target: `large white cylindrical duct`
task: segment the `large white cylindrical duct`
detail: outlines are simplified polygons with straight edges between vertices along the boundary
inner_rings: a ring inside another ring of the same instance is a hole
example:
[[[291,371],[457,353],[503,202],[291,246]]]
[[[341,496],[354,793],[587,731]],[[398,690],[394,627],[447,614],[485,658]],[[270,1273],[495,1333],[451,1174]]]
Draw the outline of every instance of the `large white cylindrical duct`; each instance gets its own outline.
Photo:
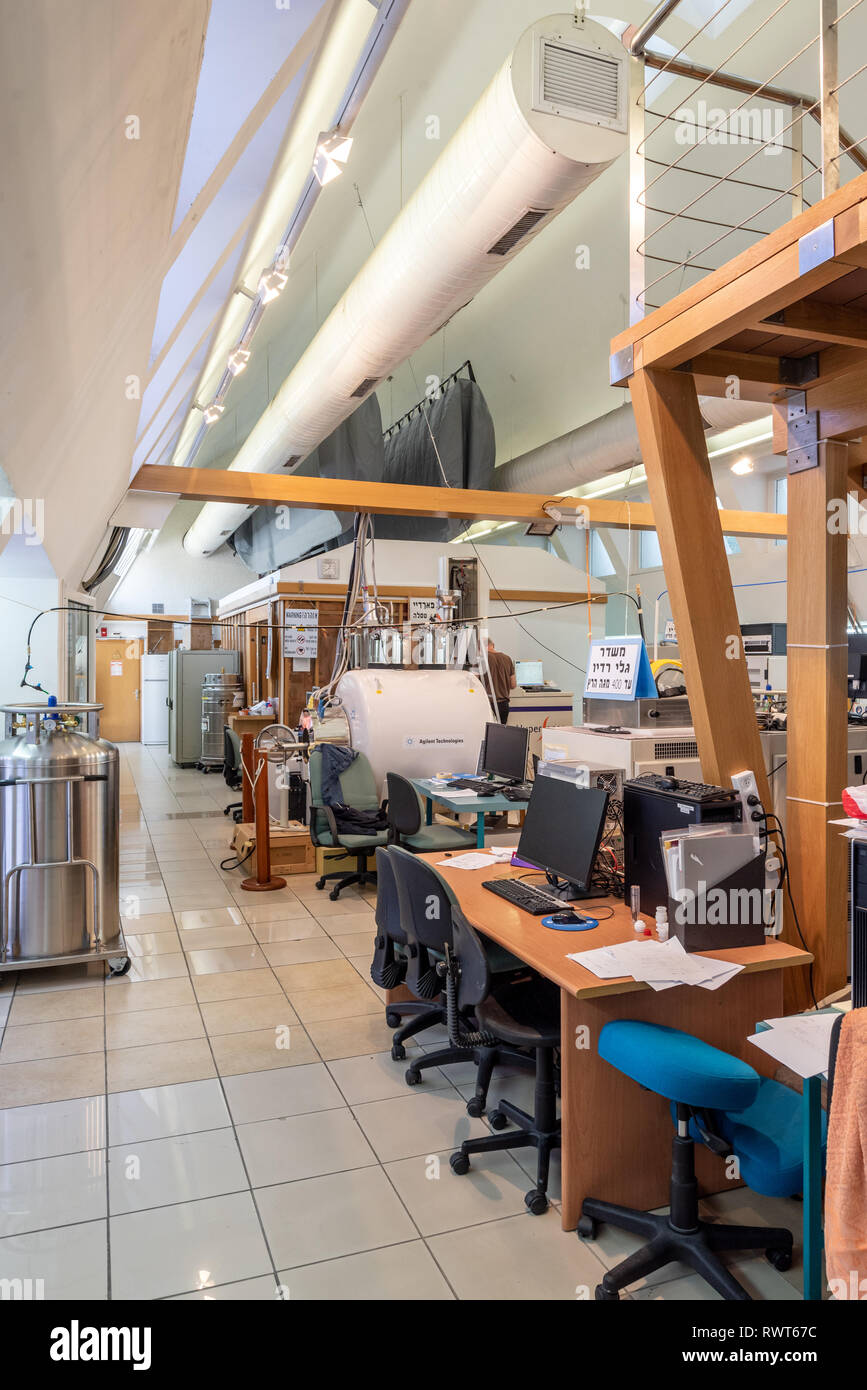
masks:
[[[463,306],[556,215],[617,158],[625,149],[627,122],[626,51],[603,26],[569,15],[556,15],[536,23],[521,36],[514,50],[327,319],[241,447],[230,468],[241,471],[294,469],[377,385]],[[247,516],[250,507],[209,502],[184,537],[185,548],[194,555],[211,555]]]
[[[493,487],[504,491],[557,493],[592,483],[606,475],[642,464],[642,459],[633,407],[628,401],[617,408],[507,462],[494,471]],[[701,412],[708,430],[714,432],[730,429],[769,415],[768,404],[713,397],[700,397]]]

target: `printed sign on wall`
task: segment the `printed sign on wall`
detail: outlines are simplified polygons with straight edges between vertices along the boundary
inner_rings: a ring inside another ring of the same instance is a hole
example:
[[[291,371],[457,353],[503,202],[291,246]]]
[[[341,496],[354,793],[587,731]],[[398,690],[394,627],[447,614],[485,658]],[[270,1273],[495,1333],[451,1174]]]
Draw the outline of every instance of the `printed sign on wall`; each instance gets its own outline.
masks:
[[[319,615],[317,607],[286,610],[283,637],[283,656],[289,658],[315,658],[318,653],[318,625]]]

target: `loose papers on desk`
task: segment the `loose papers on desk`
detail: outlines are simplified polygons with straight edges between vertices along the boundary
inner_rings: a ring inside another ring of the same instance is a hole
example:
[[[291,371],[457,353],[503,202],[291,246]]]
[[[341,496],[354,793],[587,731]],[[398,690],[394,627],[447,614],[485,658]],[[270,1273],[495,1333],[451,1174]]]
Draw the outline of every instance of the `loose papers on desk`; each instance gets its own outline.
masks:
[[[653,940],[627,942],[577,953],[569,953],[568,957],[601,979],[612,979],[627,976],[648,984],[656,991],[684,984],[695,985],[708,989],[717,989],[741,970],[743,966],[687,952],[676,937],[672,937],[664,943]]]
[[[804,1014],[769,1020],[767,1028],[749,1037],[749,1041],[803,1078],[813,1077],[828,1072],[831,1030],[838,1016],[837,1010],[826,1013]]]
[[[469,870],[474,870],[484,868],[490,868],[502,861],[493,855],[483,852],[468,851],[464,853],[455,855],[437,862],[435,867],[454,868]]]

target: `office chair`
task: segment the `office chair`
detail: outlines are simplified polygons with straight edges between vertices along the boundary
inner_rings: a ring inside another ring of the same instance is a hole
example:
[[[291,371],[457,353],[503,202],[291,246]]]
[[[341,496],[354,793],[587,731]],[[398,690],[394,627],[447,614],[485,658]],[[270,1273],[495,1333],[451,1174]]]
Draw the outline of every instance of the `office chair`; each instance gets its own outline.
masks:
[[[224,780],[231,790],[236,790],[242,786],[243,780],[240,737],[226,724],[224,730],[224,757],[223,770]],[[243,802],[234,802],[227,805],[224,809],[225,816],[231,814],[235,822],[241,822],[243,813]]]
[[[421,801],[412,784],[399,774],[388,772],[387,776],[389,843],[398,845],[415,853],[439,850],[476,849],[476,834],[458,827],[433,824],[429,826],[423,825]]]
[[[333,810],[322,800],[322,747],[314,747],[310,750],[308,766],[309,808],[308,821],[312,845],[341,849],[356,860],[356,870],[324,873],[316,880],[316,888],[322,891],[327,881],[337,880],[329,895],[331,900],[337,900],[342,889],[353,884],[374,884],[377,876],[367,870],[367,858],[377,847],[386,844],[387,830],[364,834],[348,834],[338,831]],[[338,778],[344,804],[358,810],[377,810],[380,806],[378,791],[369,762],[363,753],[358,753]]]
[[[588,1197],[583,1203],[578,1232],[584,1239],[595,1239],[600,1221],[645,1237],[649,1242],[605,1274],[595,1293],[598,1300],[618,1300],[619,1290],[677,1259],[690,1266],[727,1300],[749,1301],[749,1294],[722,1263],[719,1252],[763,1249],[770,1263],[781,1272],[791,1266],[793,1237],[785,1228],[737,1226],[700,1221],[694,1162],[695,1143],[703,1143],[719,1156],[737,1156],[745,1185],[764,1195],[791,1196],[801,1192],[803,1184],[802,1096],[777,1082],[761,1076],[746,1063],[682,1031],[646,1022],[622,1020],[606,1023],[599,1036],[599,1055],[620,1071],[671,1102],[674,1124],[669,1215],[656,1215]]]
[[[453,1046],[520,1047],[533,1050],[535,1057],[534,1112],[532,1116],[507,1100],[499,1101],[488,1117],[491,1127],[501,1131],[511,1120],[519,1130],[464,1141],[450,1159],[451,1170],[461,1176],[470,1169],[470,1154],[532,1146],[537,1150],[536,1186],[524,1196],[530,1214],[542,1214],[548,1207],[547,1190],[551,1152],[561,1144],[560,1126],[556,1113],[557,1079],[553,1053],[560,1045],[560,992],[553,984],[525,967],[522,972],[498,979],[491,972],[489,959],[479,937],[456,906],[452,911],[453,949],[448,952],[446,964],[449,1038]],[[471,1009],[481,1031],[468,1035],[462,1028],[461,1015]]]
[[[373,982],[381,988],[394,989],[405,982],[408,962],[407,938],[400,921],[400,910],[397,886],[388,849],[380,847],[375,850],[377,873],[377,894],[375,916],[377,932],[370,972]],[[402,1060],[407,1055],[403,1044],[407,1038],[443,1021],[443,1008],[426,1000],[408,999],[387,1004],[385,1012],[387,1026],[395,1030],[391,1054],[394,1060]],[[401,1027],[403,1017],[409,1018],[410,1022]]]
[[[444,977],[440,970],[445,958],[445,950],[452,945],[452,922],[456,905],[446,883],[431,866],[408,851],[392,846],[387,850],[396,881],[401,924],[407,937],[407,964],[405,983],[418,1000],[435,1001],[436,1018],[403,1026],[392,1053],[397,1058],[401,1057],[402,1040],[433,1023],[447,1023],[444,994]],[[492,1072],[497,1063],[531,1067],[533,1061],[526,1053],[498,1041],[480,1042],[471,1040],[414,1058],[405,1075],[408,1085],[420,1084],[424,1069],[465,1061],[474,1061],[477,1068],[474,1096],[467,1102],[467,1112],[476,1118],[484,1113]],[[525,968],[518,959],[491,942],[491,969],[509,974]]]

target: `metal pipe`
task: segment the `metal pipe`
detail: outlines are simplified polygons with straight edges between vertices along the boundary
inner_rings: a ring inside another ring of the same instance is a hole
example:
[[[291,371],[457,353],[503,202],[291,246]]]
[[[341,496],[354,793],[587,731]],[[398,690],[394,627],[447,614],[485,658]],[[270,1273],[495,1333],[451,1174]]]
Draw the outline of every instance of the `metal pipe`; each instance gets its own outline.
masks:
[[[678,6],[681,0],[661,0],[661,2],[640,28],[635,32],[628,45],[628,51],[633,55],[639,57],[644,56],[647,43],[657,32],[663,23]]]

